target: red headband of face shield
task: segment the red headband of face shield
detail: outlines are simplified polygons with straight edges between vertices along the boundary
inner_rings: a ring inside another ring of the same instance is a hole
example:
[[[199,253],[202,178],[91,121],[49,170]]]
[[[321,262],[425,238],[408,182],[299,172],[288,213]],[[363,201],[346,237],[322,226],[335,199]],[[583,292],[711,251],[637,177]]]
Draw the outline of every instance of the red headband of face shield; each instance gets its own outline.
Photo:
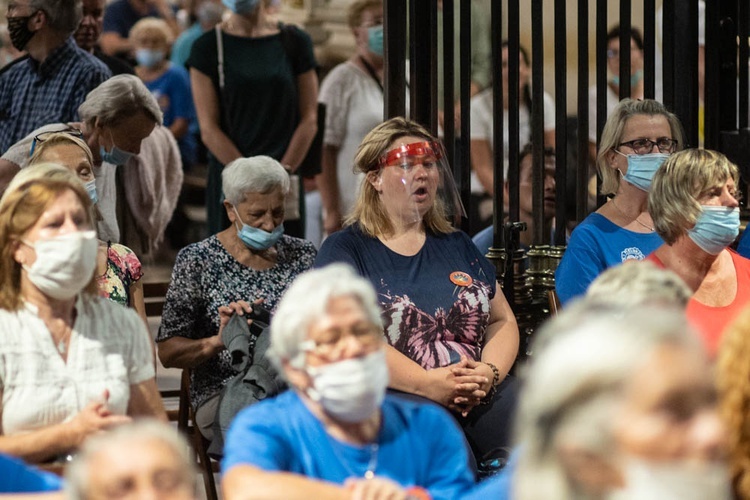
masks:
[[[436,141],[425,141],[398,146],[385,153],[378,162],[378,168],[383,168],[389,166],[395,166],[410,167],[417,164],[422,164],[429,165],[434,164],[443,158],[443,149],[441,144]]]

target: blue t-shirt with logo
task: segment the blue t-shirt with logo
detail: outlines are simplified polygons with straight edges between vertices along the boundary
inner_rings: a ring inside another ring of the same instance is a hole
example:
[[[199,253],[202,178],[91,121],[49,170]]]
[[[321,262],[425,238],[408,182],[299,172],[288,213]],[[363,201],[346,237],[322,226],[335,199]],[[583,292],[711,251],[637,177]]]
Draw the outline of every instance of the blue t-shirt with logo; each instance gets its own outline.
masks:
[[[555,277],[557,294],[563,304],[578,296],[583,295],[592,281],[606,269],[630,260],[642,260],[664,243],[658,233],[639,233],[624,229],[598,213],[592,213],[580,224],[575,229],[571,235],[567,248],[556,271]]]

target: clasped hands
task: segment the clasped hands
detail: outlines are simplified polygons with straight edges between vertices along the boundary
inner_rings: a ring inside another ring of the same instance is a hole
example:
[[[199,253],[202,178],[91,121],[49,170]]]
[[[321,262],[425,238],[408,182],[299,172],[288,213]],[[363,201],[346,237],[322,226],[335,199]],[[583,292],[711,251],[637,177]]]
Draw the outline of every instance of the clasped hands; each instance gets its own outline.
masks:
[[[455,412],[465,417],[475,408],[490,391],[494,375],[493,371],[487,364],[469,359],[463,355],[458,363],[426,371],[429,379],[428,397]]]

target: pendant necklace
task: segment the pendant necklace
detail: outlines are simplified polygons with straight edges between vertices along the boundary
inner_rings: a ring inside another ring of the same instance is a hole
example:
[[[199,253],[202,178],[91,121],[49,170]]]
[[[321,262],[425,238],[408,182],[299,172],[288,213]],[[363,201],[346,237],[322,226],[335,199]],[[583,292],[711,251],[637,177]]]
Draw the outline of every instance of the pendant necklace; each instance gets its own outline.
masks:
[[[368,446],[370,454],[366,470],[362,476],[366,479],[373,479],[375,476],[375,472],[377,468],[379,447],[378,443],[374,443]],[[333,439],[331,448],[336,456],[347,472],[352,477],[360,476],[360,474],[352,470],[348,461],[342,457],[337,447],[344,445]]]
[[[57,342],[56,347],[60,355],[65,355],[67,351],[67,346],[66,341],[69,337],[72,331],[72,329],[71,329]]]
[[[644,223],[639,220],[638,217],[635,217],[634,221],[638,223],[638,224],[652,232],[654,232],[655,228]],[[615,198],[614,196],[611,200],[611,201],[614,207],[621,215],[627,219],[630,217],[624,213],[617,205],[615,202]]]

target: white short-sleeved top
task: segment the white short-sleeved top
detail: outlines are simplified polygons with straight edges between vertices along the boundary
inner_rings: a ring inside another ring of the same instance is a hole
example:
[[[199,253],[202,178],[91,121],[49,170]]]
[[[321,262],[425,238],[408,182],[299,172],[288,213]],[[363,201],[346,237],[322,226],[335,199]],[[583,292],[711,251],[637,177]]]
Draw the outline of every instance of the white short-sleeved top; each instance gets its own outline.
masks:
[[[356,151],[366,134],[383,121],[383,92],[374,79],[351,62],[347,61],[335,67],[324,80],[320,88],[319,101],[326,104],[326,121],[324,137],[324,144],[338,147],[337,164],[337,174],[341,214],[346,215],[352,210],[359,192],[364,174],[354,172],[353,168]]]
[[[108,300],[89,296],[79,296],[75,304],[77,314],[69,342],[67,363],[63,361],[44,322],[38,317],[36,307],[28,303],[16,311],[0,310],[0,408],[2,415],[0,433],[7,435],[29,431],[70,420],[90,402],[101,398],[105,390],[109,391],[108,409],[116,414],[126,414],[130,394],[130,386],[153,378],[155,374],[149,336],[141,319],[134,311]]]
[[[475,140],[485,140],[493,144],[493,114],[492,89],[486,89],[475,96],[471,99],[470,116],[470,139]],[[530,110],[522,103],[519,107],[519,148],[522,148],[531,141],[531,119]],[[544,132],[555,129],[555,106],[553,98],[546,91],[543,96]],[[508,113],[505,109],[503,113],[504,165],[504,176],[508,177],[509,132]],[[471,184],[471,192],[476,193],[483,193],[484,189],[474,171],[472,169]]]

